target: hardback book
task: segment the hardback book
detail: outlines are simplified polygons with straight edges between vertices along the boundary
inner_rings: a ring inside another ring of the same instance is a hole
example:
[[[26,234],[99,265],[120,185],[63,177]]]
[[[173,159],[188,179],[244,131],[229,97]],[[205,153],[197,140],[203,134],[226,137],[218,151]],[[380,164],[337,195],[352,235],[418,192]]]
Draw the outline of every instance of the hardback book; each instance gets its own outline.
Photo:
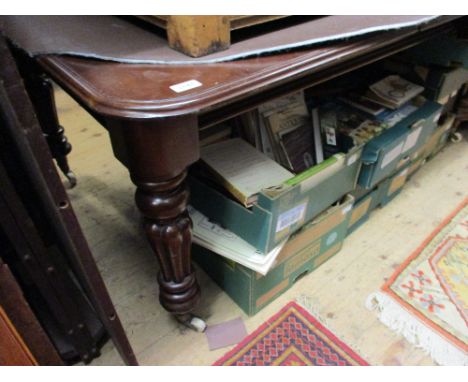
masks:
[[[279,133],[280,139],[280,144],[286,156],[289,163],[289,167],[296,173],[302,172],[316,164],[316,161],[313,155],[314,151],[313,142],[313,131],[308,118],[304,117],[304,120],[301,122],[299,127],[289,130],[284,131]]]
[[[371,101],[379,104],[390,109],[397,109],[424,91],[424,87],[413,83],[397,75],[391,75],[371,85],[363,97]]]
[[[247,207],[250,207],[257,200],[258,194],[261,190],[281,184],[295,175],[287,170],[270,158],[245,141],[240,138],[234,138],[201,148],[201,159],[208,171],[212,176],[214,181],[220,184],[235,198]]]
[[[250,111],[246,112],[240,115],[237,119],[240,125],[241,135],[245,140],[257,148],[257,149],[262,150],[262,146],[260,134],[260,127],[258,123],[259,119],[258,110],[257,109]]]
[[[295,173],[299,173],[316,164],[316,160],[314,150],[314,134],[311,120],[302,93],[296,93],[296,94],[267,104],[262,106],[261,112],[270,137],[277,161]],[[276,107],[271,106],[276,103]]]
[[[375,116],[385,111],[385,107],[382,106],[368,99],[364,98],[361,94],[355,93],[350,93],[345,96],[338,98],[343,102],[370,115]]]

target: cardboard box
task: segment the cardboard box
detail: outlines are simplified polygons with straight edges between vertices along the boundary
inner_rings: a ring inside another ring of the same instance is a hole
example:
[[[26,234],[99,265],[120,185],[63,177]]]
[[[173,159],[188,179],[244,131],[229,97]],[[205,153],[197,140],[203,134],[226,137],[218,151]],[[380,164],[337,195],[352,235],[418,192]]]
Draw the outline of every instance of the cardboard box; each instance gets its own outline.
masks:
[[[449,113],[441,125],[438,125],[426,142],[420,149],[411,156],[411,159],[413,162],[420,158],[426,159],[431,157],[437,153],[446,143],[447,141],[452,127],[455,122],[455,115]]]
[[[426,68],[425,77],[425,90],[424,95],[429,99],[445,105],[449,103],[450,99],[455,99],[456,95],[461,88],[468,80],[468,69],[462,68],[463,67],[457,68],[432,67]]]
[[[409,175],[410,168],[412,163],[409,158],[405,158],[401,163],[399,168],[396,173],[383,180],[370,191],[359,186],[350,194],[356,198],[349,222],[347,235],[349,235],[367,221],[372,211],[379,207],[385,206],[388,203],[401,191]]]
[[[349,221],[347,235],[351,234],[353,232],[363,224],[367,221],[372,211],[380,205],[381,196],[382,188],[377,185],[371,191],[361,188],[359,188],[357,192],[359,196],[354,204]]]
[[[382,207],[389,203],[392,200],[401,192],[407,180],[411,163],[408,159],[405,165],[393,175],[386,179],[379,187],[381,189],[380,193],[380,197],[379,204]]]
[[[318,170],[312,175],[303,179],[295,185],[286,186],[272,191],[263,191],[258,196],[258,201],[249,210],[224,194],[194,177],[188,177],[191,188],[191,204],[203,214],[224,227],[230,230],[261,251],[266,253],[270,251],[309,221],[325,210],[355,188],[361,164],[362,147],[353,148],[347,155],[339,154],[341,160],[335,160],[335,156],[328,159],[332,164],[327,166],[323,163],[313,168]]]
[[[407,176],[409,180],[422,166],[425,162],[426,161],[425,158],[419,157],[412,161],[408,169],[408,174]]]
[[[444,147],[448,140],[450,133],[452,127],[455,122],[455,116],[452,114],[448,114],[441,126],[438,126],[428,140],[420,149],[411,156],[411,162],[408,169],[408,179],[412,177],[426,162],[434,156]]]
[[[293,235],[288,241],[280,253],[273,268],[264,277],[258,273],[214,253],[204,248],[194,245],[193,251],[193,258],[238,305],[249,315],[255,314],[292,286],[297,280],[315,269],[338,252],[341,248],[345,237],[354,200],[353,196],[347,195],[341,203],[328,209]]]
[[[408,157],[418,150],[426,141],[436,128],[442,106],[432,101],[426,101],[421,107],[398,123],[370,141],[365,145],[362,157],[362,167],[359,176],[358,184],[367,189],[371,189],[384,179],[391,175],[401,164],[402,159]]]

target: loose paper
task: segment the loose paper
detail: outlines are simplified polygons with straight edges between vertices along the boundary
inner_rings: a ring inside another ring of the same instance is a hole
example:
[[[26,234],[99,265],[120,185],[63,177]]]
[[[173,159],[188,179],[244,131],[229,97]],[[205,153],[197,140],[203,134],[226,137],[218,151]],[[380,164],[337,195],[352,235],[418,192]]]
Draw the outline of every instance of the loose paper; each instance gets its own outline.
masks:
[[[222,323],[214,325],[209,325],[205,332],[208,342],[210,350],[213,350],[231,345],[236,344],[243,340],[247,336],[247,332],[243,321],[240,317],[232,320]]]
[[[284,245],[286,240],[268,253],[264,254],[232,232],[219,226],[219,225],[211,221],[201,213],[189,205],[188,210],[193,223],[193,241],[197,244],[263,275],[266,275],[273,265],[277,257]]]

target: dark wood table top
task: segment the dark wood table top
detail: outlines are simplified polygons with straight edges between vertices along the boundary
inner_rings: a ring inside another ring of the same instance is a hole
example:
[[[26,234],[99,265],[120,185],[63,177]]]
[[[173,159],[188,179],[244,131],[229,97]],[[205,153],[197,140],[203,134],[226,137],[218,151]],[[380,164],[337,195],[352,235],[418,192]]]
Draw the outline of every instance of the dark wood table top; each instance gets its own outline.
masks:
[[[252,108],[265,101],[321,82],[417,44],[450,28],[450,24],[456,17],[444,16],[420,27],[408,28],[398,31],[370,34],[365,37],[290,52],[215,64],[171,65],[148,65],[108,62],[68,56],[43,56],[38,60],[46,72],[85,107],[95,113],[112,117],[139,119],[160,118],[194,114],[200,115],[200,125],[207,125]],[[193,79],[198,81],[203,85],[178,94],[169,87]]]

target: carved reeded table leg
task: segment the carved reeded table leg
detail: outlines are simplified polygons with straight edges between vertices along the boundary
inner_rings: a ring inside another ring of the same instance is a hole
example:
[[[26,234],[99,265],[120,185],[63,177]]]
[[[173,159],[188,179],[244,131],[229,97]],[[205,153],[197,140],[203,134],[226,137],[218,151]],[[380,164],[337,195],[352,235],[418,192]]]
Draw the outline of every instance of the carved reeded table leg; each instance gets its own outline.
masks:
[[[145,228],[149,241],[159,260],[161,268],[158,278],[160,289],[160,301],[163,307],[184,321],[200,298],[200,290],[191,263],[190,249],[191,245],[191,221],[186,210],[189,194],[185,181],[186,171],[175,178],[155,183],[142,183],[134,179],[137,189],[135,197],[137,206],[145,218]]]
[[[195,118],[180,117],[158,121],[138,121],[131,123],[124,121],[110,121],[109,130],[113,144],[114,154],[129,168],[132,181],[137,187],[135,198],[136,204],[144,218],[144,227],[151,246],[159,260],[160,268],[158,279],[160,290],[159,298],[162,306],[183,324],[202,332],[206,326],[202,320],[192,315],[193,311],[200,299],[200,290],[191,261],[191,221],[187,211],[189,191],[185,180],[188,166],[197,160],[199,155],[197,122]]]

